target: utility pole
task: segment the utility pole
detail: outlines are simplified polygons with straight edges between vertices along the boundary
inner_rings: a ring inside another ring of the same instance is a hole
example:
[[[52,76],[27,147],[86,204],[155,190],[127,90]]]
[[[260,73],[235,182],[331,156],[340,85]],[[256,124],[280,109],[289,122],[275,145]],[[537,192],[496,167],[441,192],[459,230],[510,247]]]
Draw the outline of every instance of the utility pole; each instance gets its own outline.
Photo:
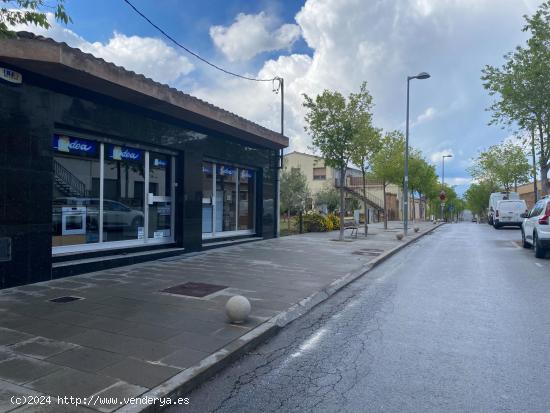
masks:
[[[275,236],[278,237],[280,236],[280,177],[283,166],[283,149],[280,149],[279,152],[277,165],[276,178],[276,189],[277,195],[275,212],[276,214],[276,227]],[[281,97],[280,112],[280,124],[281,134],[284,138],[284,79],[281,77],[277,77],[273,79],[279,81],[276,88],[274,84],[273,92],[278,93],[280,92]]]

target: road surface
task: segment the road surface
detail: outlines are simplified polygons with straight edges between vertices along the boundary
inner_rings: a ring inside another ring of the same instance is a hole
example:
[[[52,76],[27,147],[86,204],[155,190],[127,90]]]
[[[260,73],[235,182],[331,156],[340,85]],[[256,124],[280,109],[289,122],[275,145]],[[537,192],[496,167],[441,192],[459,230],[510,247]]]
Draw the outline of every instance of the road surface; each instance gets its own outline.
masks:
[[[495,230],[487,225],[463,223],[446,225],[407,248],[300,319],[288,326],[275,337],[219,374],[189,395],[192,404],[171,412],[397,412],[550,412],[550,259],[536,260],[532,252],[519,247],[520,231],[515,229]]]

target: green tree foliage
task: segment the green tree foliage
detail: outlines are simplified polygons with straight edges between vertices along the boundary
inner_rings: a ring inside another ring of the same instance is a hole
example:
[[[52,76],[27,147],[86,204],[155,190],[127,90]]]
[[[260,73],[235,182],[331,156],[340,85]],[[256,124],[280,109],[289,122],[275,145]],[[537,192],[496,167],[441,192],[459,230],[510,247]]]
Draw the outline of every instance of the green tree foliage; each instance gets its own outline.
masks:
[[[526,46],[517,48],[512,52],[504,56],[505,62],[501,67],[486,66],[483,70],[482,80],[485,88],[495,99],[489,110],[493,111],[493,118],[491,123],[495,123],[510,127],[518,128],[520,132],[531,132],[536,133],[537,137],[534,141],[539,159],[539,167],[542,180],[542,191],[547,194],[549,190],[547,179],[550,168],[550,1],[546,0],[532,17],[524,16],[526,23],[522,30],[531,34]]]
[[[304,210],[306,200],[309,195],[309,190],[306,176],[302,173],[300,169],[293,168],[289,171],[283,170],[281,174],[280,187],[281,210],[286,211],[288,215],[288,225],[290,231],[290,218],[291,214]]]
[[[340,196],[339,191],[332,186],[327,185],[318,192],[315,197],[315,205],[322,205],[326,206],[328,213],[334,213],[339,209],[340,205]]]
[[[353,153],[355,145],[355,138],[365,123],[365,119],[372,110],[372,98],[366,87],[366,82],[364,82],[358,93],[351,93],[347,99],[339,92],[326,90],[314,99],[304,94],[304,106],[306,110],[305,120],[306,124],[305,130],[311,135],[313,147],[321,153],[327,166],[335,168],[340,174],[340,204],[344,205],[344,192],[345,174]],[[340,208],[340,240],[344,239],[344,208]]]
[[[432,199],[438,195],[437,189],[438,185],[437,177],[434,166],[428,163],[423,157],[421,152],[414,149],[410,151],[409,164],[409,187],[412,194],[413,206],[414,204],[414,194],[417,193],[421,201],[423,195],[427,199]],[[422,216],[419,217],[420,219],[425,218],[426,206],[426,202],[421,210]],[[412,213],[416,214],[416,210],[414,208]],[[413,218],[417,217],[413,214]]]
[[[487,181],[481,181],[481,182],[470,185],[464,195],[466,202],[466,208],[470,210],[474,213],[480,217],[486,214],[489,202],[490,194],[499,190],[499,189],[494,183]]]
[[[386,188],[391,183],[401,185],[403,180],[404,172],[404,156],[405,140],[402,132],[398,131],[387,132],[381,140],[381,145],[379,150],[374,156],[372,160],[372,170],[376,178],[382,182],[383,189],[384,215],[384,228],[387,229],[387,219]]]
[[[366,199],[367,191],[367,173],[371,168],[374,155],[380,150],[381,144],[381,137],[382,133],[380,129],[376,128],[372,125],[372,115],[368,113],[364,115],[364,120],[354,138],[354,149],[351,158],[352,163],[358,166],[362,173],[362,191],[365,217],[368,217],[368,204]],[[368,234],[368,226],[367,219],[365,219],[365,234]]]
[[[66,12],[64,5],[64,0],[56,0],[54,5],[49,4],[44,0],[0,0],[1,7],[0,10],[0,37],[4,37],[13,35],[13,26],[19,24],[29,24],[48,29],[52,26],[48,21],[46,13],[51,11],[57,21],[66,24],[72,21],[70,17]]]
[[[475,160],[473,164],[468,170],[473,178],[479,181],[489,181],[509,192],[520,184],[528,182],[530,174],[530,166],[526,154],[521,146],[510,143],[503,143],[489,147],[487,151],[481,152]]]

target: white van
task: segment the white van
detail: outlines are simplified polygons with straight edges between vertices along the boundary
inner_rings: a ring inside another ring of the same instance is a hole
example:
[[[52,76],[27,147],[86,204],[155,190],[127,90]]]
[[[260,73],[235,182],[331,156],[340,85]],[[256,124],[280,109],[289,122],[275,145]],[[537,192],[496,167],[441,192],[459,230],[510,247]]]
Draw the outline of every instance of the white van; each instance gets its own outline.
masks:
[[[489,225],[494,225],[494,217],[495,211],[497,207],[497,202],[503,200],[520,200],[518,192],[495,192],[490,195],[489,204],[487,214],[488,221],[487,221]]]
[[[527,213],[527,206],[524,200],[502,200],[497,202],[497,203],[494,215],[494,222],[493,226],[497,229],[503,226],[516,226],[521,227],[523,219],[520,215]]]

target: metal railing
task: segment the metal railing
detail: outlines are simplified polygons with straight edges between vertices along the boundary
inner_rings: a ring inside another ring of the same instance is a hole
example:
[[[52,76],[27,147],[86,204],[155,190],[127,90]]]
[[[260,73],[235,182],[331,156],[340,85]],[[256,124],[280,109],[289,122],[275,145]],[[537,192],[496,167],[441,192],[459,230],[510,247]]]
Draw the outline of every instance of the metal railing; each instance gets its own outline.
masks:
[[[359,199],[364,200],[372,207],[381,211],[385,210],[383,204],[384,206],[383,200],[372,194],[367,191],[365,196],[363,196],[362,191],[360,192],[348,186],[343,186],[343,189],[348,193]],[[340,181],[337,177],[335,180],[335,187],[340,189]]]
[[[53,162],[53,168],[54,176],[58,182],[58,180],[67,188],[71,191],[70,195],[83,197],[87,195],[86,185],[76,177],[66,168],[60,163],[54,159]]]

